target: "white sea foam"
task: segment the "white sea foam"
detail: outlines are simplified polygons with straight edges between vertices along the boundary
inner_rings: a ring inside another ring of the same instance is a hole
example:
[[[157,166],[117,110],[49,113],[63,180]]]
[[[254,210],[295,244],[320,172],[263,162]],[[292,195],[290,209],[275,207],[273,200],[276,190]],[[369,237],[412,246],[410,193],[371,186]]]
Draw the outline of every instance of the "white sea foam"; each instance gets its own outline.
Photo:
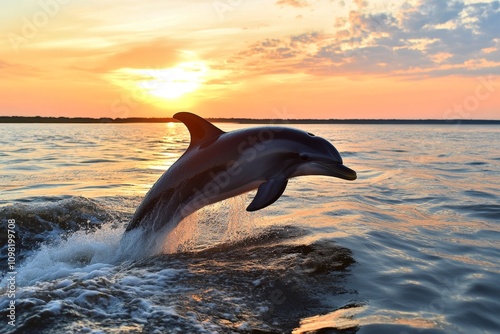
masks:
[[[105,275],[112,266],[116,257],[116,254],[123,230],[106,226],[102,228],[92,233],[88,233],[85,231],[78,231],[58,241],[43,244],[22,262],[17,270],[17,284],[20,286],[33,285],[38,282],[52,280],[76,274],[87,277]]]

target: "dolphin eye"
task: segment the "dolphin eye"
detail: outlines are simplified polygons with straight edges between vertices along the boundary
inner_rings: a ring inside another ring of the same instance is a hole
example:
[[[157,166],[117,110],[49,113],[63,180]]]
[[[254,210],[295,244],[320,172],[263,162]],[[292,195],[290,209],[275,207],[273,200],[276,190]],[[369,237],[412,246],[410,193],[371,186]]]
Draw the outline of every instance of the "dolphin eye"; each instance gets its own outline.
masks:
[[[299,156],[301,160],[306,161],[310,160],[309,159],[309,156],[306,154],[300,154]]]

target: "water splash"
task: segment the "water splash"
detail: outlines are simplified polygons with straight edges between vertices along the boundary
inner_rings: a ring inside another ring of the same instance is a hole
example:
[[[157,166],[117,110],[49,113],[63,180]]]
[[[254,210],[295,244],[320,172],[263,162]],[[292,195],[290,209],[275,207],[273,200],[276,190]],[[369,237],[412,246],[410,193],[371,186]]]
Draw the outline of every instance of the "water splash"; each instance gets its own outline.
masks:
[[[172,233],[168,234],[163,245],[163,253],[168,253],[198,251],[212,247],[218,244],[227,243],[234,243],[253,236],[258,232],[257,223],[259,216],[254,213],[250,213],[245,210],[248,194],[240,195],[208,206],[191,215],[182,221]]]
[[[71,234],[57,241],[44,243],[21,263],[17,271],[17,282],[19,286],[26,286],[33,285],[41,281],[48,281],[76,274],[88,276],[105,275],[113,265],[119,245],[123,229],[119,228],[114,228],[110,225],[106,225],[92,233],[82,230]],[[1,285],[4,286],[3,279]]]
[[[81,230],[63,235],[57,239],[43,243],[23,260],[18,269],[17,277],[19,286],[29,286],[41,281],[48,281],[73,275],[80,276],[85,278],[105,275],[115,266],[127,260],[137,260],[150,256],[162,253],[191,252],[206,249],[222,243],[233,243],[254,236],[257,230],[255,223],[258,216],[244,211],[248,195],[243,195],[208,206],[183,220],[174,230],[166,230],[148,236],[140,229],[124,233],[124,226],[118,226],[112,222],[107,222],[99,229],[93,231]]]

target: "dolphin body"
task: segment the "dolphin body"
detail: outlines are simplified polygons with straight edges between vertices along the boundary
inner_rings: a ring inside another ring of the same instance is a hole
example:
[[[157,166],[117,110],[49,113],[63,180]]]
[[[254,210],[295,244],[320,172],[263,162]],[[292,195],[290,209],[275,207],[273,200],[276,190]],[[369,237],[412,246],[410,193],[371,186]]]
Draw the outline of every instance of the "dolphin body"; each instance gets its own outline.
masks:
[[[344,166],[341,156],[334,146],[325,139],[297,129],[273,126],[257,127],[228,132],[223,131],[204,119],[192,113],[181,112],[174,115],[174,118],[184,123],[190,132],[191,141],[187,150],[159,179],[150,190],[136,211],[126,229],[127,232],[140,228],[146,232],[171,231],[184,218],[205,206],[259,188],[246,211],[255,211],[266,207],[277,201],[284,191],[290,178],[305,175],[320,175],[331,176],[349,180],[356,180],[356,172]]]

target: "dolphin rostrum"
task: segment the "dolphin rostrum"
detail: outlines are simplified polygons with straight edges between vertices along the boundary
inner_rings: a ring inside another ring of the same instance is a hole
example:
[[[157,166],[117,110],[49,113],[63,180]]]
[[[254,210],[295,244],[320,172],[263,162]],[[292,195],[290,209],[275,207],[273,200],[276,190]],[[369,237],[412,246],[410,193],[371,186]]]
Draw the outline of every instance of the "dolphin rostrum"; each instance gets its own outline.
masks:
[[[223,131],[204,119],[192,113],[182,112],[174,114],[174,118],[184,123],[190,132],[191,142],[185,153],[163,174],[146,195],[126,229],[127,232],[141,227],[147,232],[154,232],[167,229],[172,230],[184,218],[203,207],[258,188],[257,192],[246,211],[255,211],[266,207],[277,201],[284,191],[290,178],[305,175],[321,175],[337,177],[347,180],[356,180],[356,172],[344,166],[341,156],[334,146],[326,140],[304,131],[285,127],[271,126],[250,128],[228,132]]]

